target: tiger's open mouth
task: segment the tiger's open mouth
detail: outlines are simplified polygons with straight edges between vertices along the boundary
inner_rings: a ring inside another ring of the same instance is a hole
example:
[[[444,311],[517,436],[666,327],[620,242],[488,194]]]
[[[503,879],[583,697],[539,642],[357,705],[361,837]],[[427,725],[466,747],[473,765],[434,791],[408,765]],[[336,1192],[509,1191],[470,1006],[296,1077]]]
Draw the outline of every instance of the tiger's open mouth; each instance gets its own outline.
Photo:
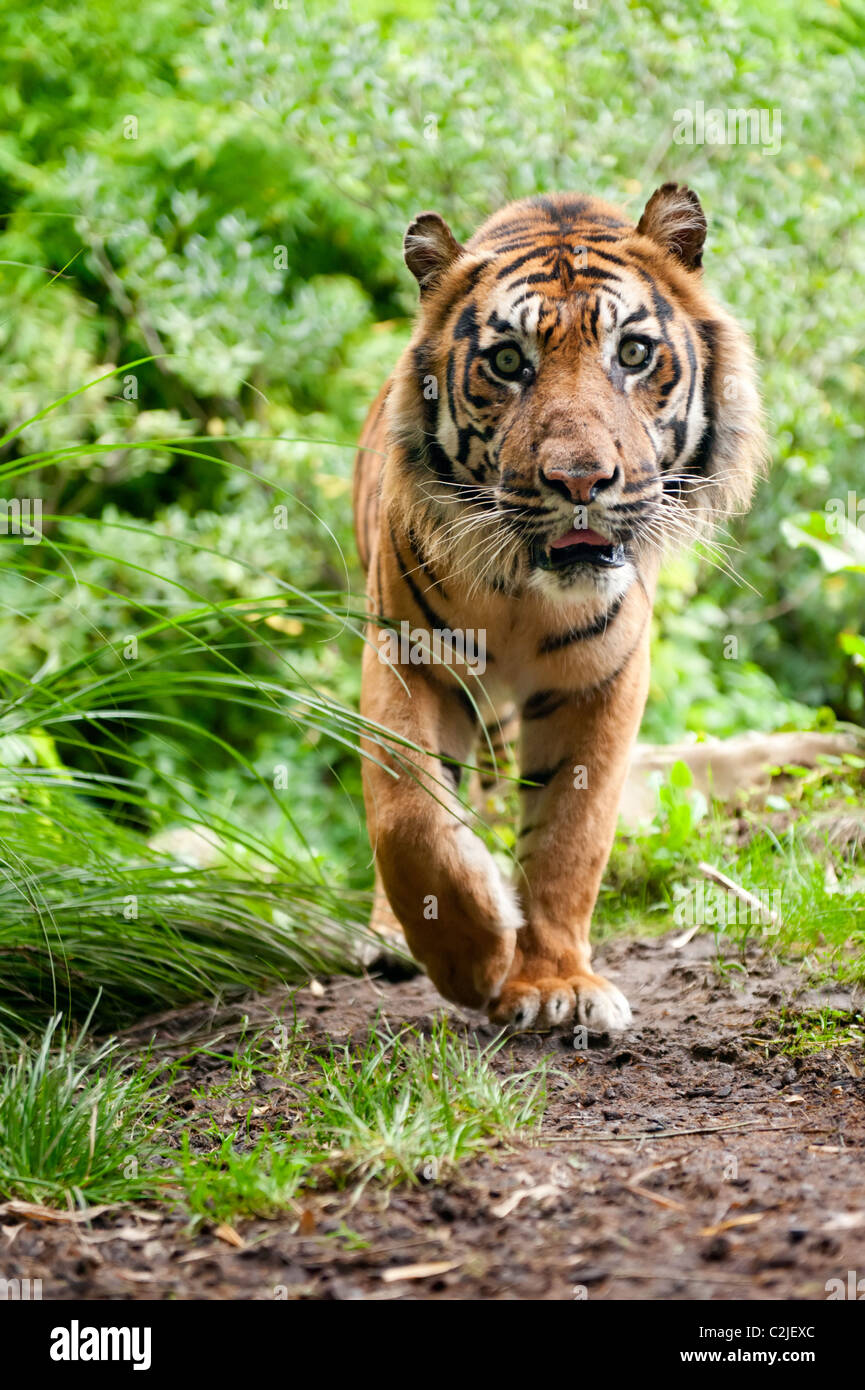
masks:
[[[580,565],[589,565],[600,568],[619,568],[626,562],[623,543],[611,541],[591,528],[578,529],[571,528],[546,546],[537,547],[533,557],[536,566],[547,570],[561,570]]]

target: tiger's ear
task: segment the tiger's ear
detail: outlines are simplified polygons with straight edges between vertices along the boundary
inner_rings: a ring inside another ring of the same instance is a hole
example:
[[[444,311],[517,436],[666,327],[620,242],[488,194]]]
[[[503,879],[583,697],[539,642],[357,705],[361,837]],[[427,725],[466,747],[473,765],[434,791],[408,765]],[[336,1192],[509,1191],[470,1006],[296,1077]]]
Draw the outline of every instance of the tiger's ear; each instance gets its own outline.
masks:
[[[404,237],[404,256],[406,264],[419,283],[421,295],[434,286],[446,269],[464,253],[464,249],[456,240],[444,219],[437,212],[427,211],[419,214],[409,225]]]
[[[688,186],[666,183],[651,195],[637,227],[638,233],[645,235],[679,260],[688,270],[699,270],[702,264],[702,254],[707,228],[706,218],[697,195]]]

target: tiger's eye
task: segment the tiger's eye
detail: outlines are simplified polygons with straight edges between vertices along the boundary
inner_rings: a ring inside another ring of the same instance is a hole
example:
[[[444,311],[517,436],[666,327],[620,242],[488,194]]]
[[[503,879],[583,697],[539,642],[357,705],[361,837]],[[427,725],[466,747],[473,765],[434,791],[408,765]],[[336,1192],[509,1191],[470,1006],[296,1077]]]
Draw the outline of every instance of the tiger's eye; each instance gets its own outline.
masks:
[[[650,344],[641,339],[632,337],[623,339],[619,346],[618,355],[620,363],[627,368],[635,368],[645,365],[651,357],[652,348]]]
[[[519,350],[513,346],[504,346],[497,351],[494,358],[494,366],[499,373],[505,376],[513,376],[518,372],[522,364],[522,356]]]

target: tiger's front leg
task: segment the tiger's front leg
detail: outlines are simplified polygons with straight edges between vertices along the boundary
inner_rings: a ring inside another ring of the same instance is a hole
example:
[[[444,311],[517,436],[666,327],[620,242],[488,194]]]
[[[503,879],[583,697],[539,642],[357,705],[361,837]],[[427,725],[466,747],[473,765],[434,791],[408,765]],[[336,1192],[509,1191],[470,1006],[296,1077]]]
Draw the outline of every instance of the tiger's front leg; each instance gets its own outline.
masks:
[[[619,988],[591,970],[590,921],[615,834],[619,802],[633,741],[639,726],[648,687],[649,651],[645,641],[614,682],[589,698],[557,692],[549,713],[523,712],[521,776],[538,785],[522,788],[522,824],[519,845],[522,870],[522,894],[526,925],[520,933],[508,979],[489,1013],[493,1021],[519,1028],[556,1026],[576,1015],[578,1021],[596,1033],[625,1028],[631,1021],[630,1006]]]
[[[364,738],[363,780],[368,826],[380,882],[412,952],[443,997],[468,1007],[483,1008],[500,992],[512,961],[517,931],[523,920],[517,894],[501,875],[491,855],[466,822],[468,816],[455,794],[461,764],[470,762],[476,724],[458,686],[443,671],[405,664],[395,668],[381,662],[370,644],[365,650],[361,703],[363,716],[426,751],[390,754],[386,734],[383,743]]]

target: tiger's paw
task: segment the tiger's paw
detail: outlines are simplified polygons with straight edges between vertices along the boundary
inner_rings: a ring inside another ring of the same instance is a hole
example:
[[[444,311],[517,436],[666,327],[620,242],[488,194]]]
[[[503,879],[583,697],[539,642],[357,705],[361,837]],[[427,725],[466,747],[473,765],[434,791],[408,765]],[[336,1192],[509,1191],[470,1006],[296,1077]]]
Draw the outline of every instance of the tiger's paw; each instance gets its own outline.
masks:
[[[574,978],[569,982],[575,991],[577,1004],[576,1011],[577,1021],[590,1031],[599,1033],[623,1031],[633,1023],[633,1016],[628,1000],[621,990],[602,976],[596,975],[582,975]]]
[[[477,1010],[483,1010],[499,993],[511,967],[517,934],[512,931],[497,934],[465,931],[451,938],[443,930],[434,943],[414,937],[409,930],[407,936],[413,955],[424,966],[430,979],[440,994],[450,1002]]]
[[[490,1007],[489,1016],[494,1023],[516,1030],[556,1028],[575,1020],[592,1032],[601,1033],[625,1030],[632,1022],[631,1008],[624,994],[601,975],[581,974],[567,978],[547,977],[531,981],[515,979],[509,981]]]

